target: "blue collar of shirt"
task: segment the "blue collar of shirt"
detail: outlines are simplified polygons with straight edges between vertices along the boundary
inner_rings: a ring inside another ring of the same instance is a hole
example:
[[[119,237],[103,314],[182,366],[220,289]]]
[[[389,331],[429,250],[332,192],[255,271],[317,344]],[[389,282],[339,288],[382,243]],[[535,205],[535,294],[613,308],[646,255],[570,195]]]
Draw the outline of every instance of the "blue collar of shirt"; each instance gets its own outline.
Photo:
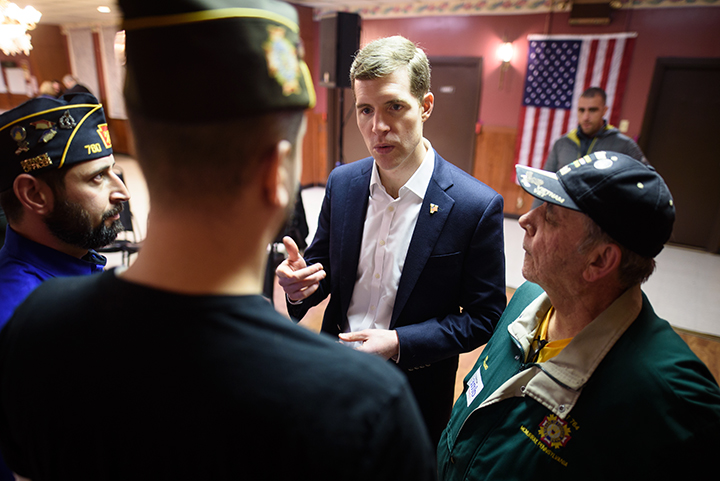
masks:
[[[87,275],[91,273],[102,271],[107,261],[105,257],[92,250],[80,259],[28,239],[17,233],[7,225],[5,243],[2,249],[4,255],[15,258],[32,265],[39,269],[50,273],[54,276],[66,276]]]

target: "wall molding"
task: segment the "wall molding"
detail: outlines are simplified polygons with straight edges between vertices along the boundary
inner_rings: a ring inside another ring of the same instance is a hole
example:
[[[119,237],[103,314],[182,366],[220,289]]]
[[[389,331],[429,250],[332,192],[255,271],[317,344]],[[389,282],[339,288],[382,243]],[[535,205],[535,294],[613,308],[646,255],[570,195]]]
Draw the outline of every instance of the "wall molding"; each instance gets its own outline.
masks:
[[[360,14],[364,19],[371,19],[409,17],[475,15],[501,15],[528,14],[554,12],[570,12],[570,2],[559,0],[453,0],[422,2],[386,2],[370,6],[366,4],[354,4],[350,0],[346,3],[341,3],[330,6],[314,9],[313,14],[315,20],[338,11]],[[623,4],[622,9],[640,9],[694,7],[720,7],[720,0],[621,0]]]

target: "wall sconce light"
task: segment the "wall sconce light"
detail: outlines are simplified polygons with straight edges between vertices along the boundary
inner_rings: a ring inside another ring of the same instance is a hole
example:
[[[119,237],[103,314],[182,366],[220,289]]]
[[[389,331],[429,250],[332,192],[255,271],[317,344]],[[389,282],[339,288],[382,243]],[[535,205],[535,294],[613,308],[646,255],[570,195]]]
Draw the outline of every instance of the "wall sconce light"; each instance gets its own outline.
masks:
[[[497,55],[502,63],[500,69],[500,82],[499,89],[503,89],[503,87],[505,72],[509,69],[511,60],[513,56],[514,50],[511,42],[504,41],[497,49]]]

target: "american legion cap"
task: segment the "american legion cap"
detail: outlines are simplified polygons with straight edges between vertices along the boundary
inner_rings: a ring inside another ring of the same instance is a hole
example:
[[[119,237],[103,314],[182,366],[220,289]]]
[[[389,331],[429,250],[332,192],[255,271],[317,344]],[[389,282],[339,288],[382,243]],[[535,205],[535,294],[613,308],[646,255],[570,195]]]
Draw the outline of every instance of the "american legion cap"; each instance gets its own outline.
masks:
[[[294,7],[284,2],[272,0],[119,0],[124,16],[126,68],[125,99],[129,110],[151,119],[181,123],[218,121],[281,110],[312,108],[315,103],[315,94],[309,70],[303,59],[304,53],[299,33],[298,15]]]
[[[0,115],[0,193],[11,188],[16,177],[22,173],[32,174],[45,170],[66,168],[75,164],[112,155],[112,144],[102,106],[93,95],[86,93],[77,93],[56,99],[50,98],[38,98],[32,99]]]
[[[661,176],[652,168],[624,154],[607,151],[600,151],[585,156],[570,163],[554,173],[520,165],[516,166],[517,176],[523,189],[540,200],[585,213],[594,221],[612,238],[623,246],[644,257],[656,257],[670,237],[675,219],[675,210],[671,193]]]

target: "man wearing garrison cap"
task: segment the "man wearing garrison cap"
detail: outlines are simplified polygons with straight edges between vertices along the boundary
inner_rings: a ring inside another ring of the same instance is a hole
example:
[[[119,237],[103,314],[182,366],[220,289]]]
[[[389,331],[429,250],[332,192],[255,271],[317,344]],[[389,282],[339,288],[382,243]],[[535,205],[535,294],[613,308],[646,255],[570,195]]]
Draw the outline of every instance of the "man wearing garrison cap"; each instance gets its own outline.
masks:
[[[79,94],[59,99],[38,98],[28,101],[0,116],[0,202],[8,220],[5,245],[0,251],[0,328],[6,323],[15,309],[35,287],[48,278],[84,275],[102,271],[106,259],[93,250],[111,243],[123,228],[119,218],[123,202],[129,198],[126,187],[113,171],[112,145],[102,107],[91,94]]]
[[[288,4],[272,0],[176,0],[170,1],[120,0],[126,34],[126,100],[138,158],[148,184],[151,206],[144,246],[132,266],[88,278],[54,280],[43,285],[19,308],[0,336],[0,448],[12,470],[29,479],[118,480],[224,480],[253,479],[366,480],[428,480],[437,477],[433,452],[412,392],[401,374],[378,358],[350,350],[279,315],[261,294],[268,246],[276,238],[293,206],[300,174],[306,110],[314,104],[313,85],[302,57],[297,12]],[[191,102],[182,100],[189,89],[196,92]]]
[[[675,479],[697,477],[715,468],[720,427],[720,389],[710,372],[665,320],[658,318],[640,286],[654,271],[656,257],[671,236],[675,215],[673,200],[664,180],[652,168],[622,153],[599,151],[575,160],[555,173],[517,165],[517,175],[523,189],[544,203],[520,218],[520,226],[525,230],[523,274],[528,281],[515,292],[493,335],[468,377],[438,448],[439,479],[558,479],[562,480],[643,479]]]

